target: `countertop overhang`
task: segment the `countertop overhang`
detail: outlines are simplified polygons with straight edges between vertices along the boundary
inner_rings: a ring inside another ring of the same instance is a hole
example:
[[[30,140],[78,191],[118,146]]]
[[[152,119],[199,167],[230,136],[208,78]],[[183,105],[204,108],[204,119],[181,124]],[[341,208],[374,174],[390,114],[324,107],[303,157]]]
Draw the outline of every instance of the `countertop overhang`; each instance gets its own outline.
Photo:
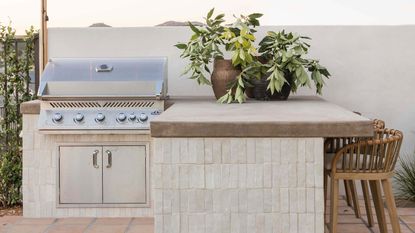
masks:
[[[318,97],[312,96],[295,96],[286,101],[257,101],[251,100],[243,104],[219,104],[214,100],[173,100],[174,104],[156,119],[151,122],[151,133],[152,137],[344,137],[355,136],[364,137],[373,135],[373,130],[372,121],[368,119]]]

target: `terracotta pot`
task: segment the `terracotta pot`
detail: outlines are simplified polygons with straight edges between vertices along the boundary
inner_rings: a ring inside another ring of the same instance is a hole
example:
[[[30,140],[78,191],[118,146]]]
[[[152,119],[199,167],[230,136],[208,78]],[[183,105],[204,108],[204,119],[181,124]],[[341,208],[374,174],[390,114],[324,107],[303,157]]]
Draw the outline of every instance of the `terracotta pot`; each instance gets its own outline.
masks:
[[[225,59],[215,59],[213,72],[211,78],[212,87],[215,95],[216,99],[218,99],[223,96],[227,93],[228,85],[230,82],[234,81],[241,71],[240,69],[233,67],[231,60]]]
[[[267,79],[269,75],[265,75],[267,76],[263,76],[260,80],[255,80],[253,81],[254,87],[253,92],[255,99],[260,100],[287,100],[291,92],[291,87],[289,84],[285,83],[282,88],[283,89],[279,92],[274,92],[274,94],[271,94],[271,91],[267,90],[267,89],[269,82]],[[286,80],[290,83],[291,83],[291,77],[287,75],[285,76]]]
[[[245,93],[248,98],[252,98],[256,97],[254,95],[254,87],[246,87],[245,92]]]

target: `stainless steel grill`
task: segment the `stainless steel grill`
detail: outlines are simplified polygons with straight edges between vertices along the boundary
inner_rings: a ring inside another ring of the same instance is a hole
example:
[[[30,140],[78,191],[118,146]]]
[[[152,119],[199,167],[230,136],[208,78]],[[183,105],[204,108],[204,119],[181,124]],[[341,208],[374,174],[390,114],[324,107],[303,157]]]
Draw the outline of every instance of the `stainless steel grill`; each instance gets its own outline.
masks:
[[[160,57],[152,58],[102,58],[98,59],[88,58],[77,58],[54,59],[50,60],[45,69],[42,76],[38,95],[42,101],[38,126],[40,131],[59,130],[103,130],[126,129],[149,129],[149,122],[164,110],[164,101],[167,97],[167,58]]]

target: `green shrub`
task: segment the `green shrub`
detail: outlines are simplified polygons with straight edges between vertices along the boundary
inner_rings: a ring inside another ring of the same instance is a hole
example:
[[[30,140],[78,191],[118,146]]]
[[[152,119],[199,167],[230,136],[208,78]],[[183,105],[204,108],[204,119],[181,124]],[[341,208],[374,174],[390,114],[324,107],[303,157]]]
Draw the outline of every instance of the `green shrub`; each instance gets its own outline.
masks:
[[[400,166],[400,168],[396,171],[395,178],[397,186],[396,196],[401,199],[412,201],[415,201],[415,154],[414,152],[414,156],[406,158],[401,158],[399,162]]]
[[[22,156],[20,151],[10,151],[1,154],[0,167],[0,175],[1,179],[0,184],[1,189],[0,194],[1,206],[10,206],[21,203],[22,197],[21,191],[22,175]]]
[[[20,103],[33,99],[33,95],[29,88],[30,80],[29,72],[34,69],[34,57],[35,50],[34,44],[35,32],[33,27],[26,31],[26,35],[23,40],[19,39],[24,44],[23,48],[19,48],[14,29],[10,25],[6,26],[0,25],[0,67],[4,70],[0,74],[0,97],[2,98],[3,106],[0,124],[0,206],[9,206],[21,203],[22,197],[21,191],[22,183],[22,140],[19,135],[22,129],[22,116],[20,112]]]

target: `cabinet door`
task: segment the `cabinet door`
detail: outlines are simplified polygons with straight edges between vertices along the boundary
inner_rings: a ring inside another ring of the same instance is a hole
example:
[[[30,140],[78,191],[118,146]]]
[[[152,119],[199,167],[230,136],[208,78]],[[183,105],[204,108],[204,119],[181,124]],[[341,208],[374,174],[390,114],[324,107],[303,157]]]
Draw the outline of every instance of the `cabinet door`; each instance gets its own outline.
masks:
[[[146,146],[103,146],[103,203],[146,203]]]
[[[59,151],[60,154],[59,159],[59,179],[60,191],[59,195],[60,203],[65,204],[71,204],[102,203],[102,147],[86,146],[60,146]]]

